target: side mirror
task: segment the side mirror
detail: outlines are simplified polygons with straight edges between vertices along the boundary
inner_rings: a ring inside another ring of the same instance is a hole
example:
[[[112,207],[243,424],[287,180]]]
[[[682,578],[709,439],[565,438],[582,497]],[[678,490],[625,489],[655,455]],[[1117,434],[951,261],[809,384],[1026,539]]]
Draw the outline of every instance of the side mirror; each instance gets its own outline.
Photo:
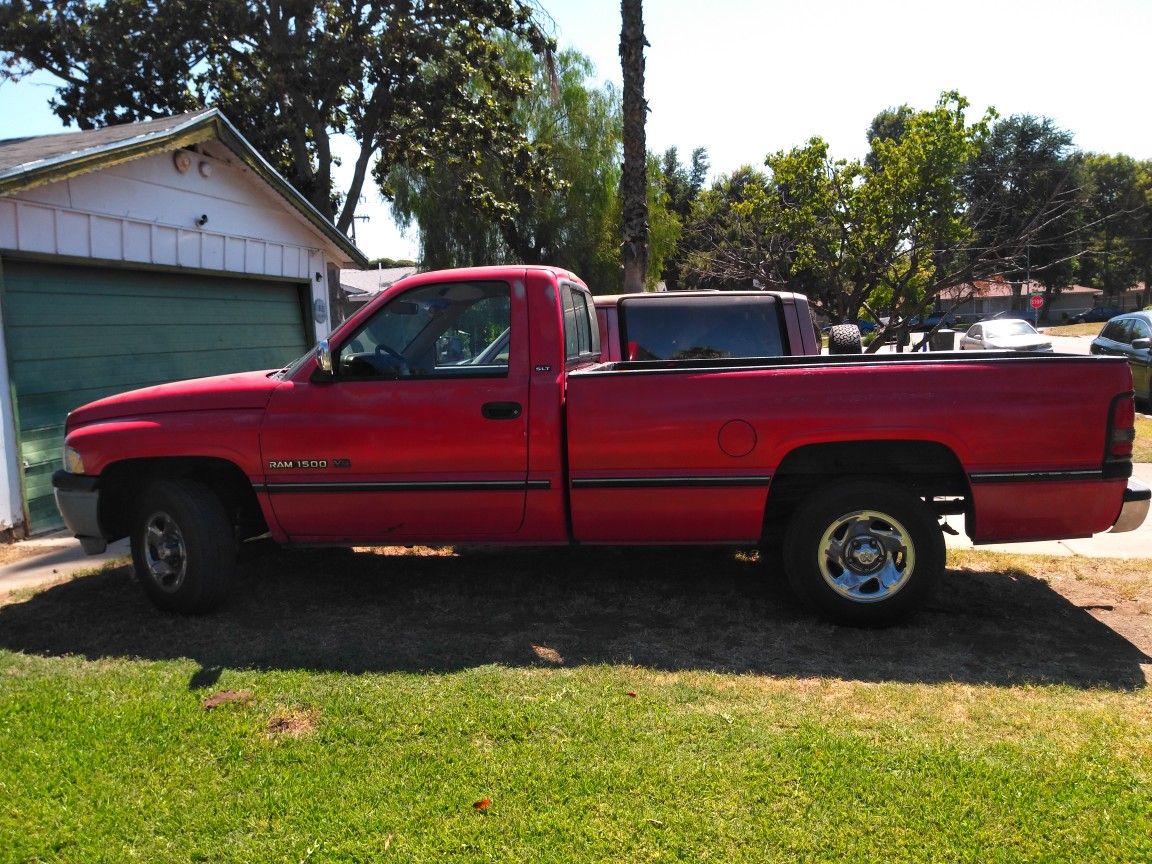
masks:
[[[322,372],[329,376],[333,375],[333,361],[329,342],[325,339],[320,341],[315,348],[319,368]]]
[[[1138,350],[1145,350],[1152,347],[1152,339],[1144,337],[1146,338],[1136,338],[1131,344],[1133,349]]]

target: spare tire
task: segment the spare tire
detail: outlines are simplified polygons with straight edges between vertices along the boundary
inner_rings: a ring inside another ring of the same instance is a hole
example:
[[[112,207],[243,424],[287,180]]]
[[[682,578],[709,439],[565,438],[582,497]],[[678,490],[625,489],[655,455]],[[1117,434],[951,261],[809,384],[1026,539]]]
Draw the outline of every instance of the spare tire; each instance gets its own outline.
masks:
[[[828,336],[828,348],[829,354],[859,354],[863,351],[861,334],[857,324],[839,324],[831,327]]]

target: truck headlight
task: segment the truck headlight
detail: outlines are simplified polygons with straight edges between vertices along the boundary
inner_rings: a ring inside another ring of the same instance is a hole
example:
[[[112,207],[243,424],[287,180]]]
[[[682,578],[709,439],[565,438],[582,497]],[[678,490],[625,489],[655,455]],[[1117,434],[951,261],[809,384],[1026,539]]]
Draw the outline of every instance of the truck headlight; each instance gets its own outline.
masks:
[[[78,451],[71,447],[65,446],[63,450],[63,466],[65,471],[74,474],[84,474],[84,465],[82,457]]]

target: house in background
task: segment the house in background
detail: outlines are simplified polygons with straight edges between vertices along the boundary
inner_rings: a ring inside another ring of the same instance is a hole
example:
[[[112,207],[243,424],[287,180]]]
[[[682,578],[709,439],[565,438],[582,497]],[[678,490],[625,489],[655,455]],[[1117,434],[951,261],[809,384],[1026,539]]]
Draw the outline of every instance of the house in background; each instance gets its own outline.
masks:
[[[285,365],[330,332],[329,287],[343,267],[368,265],[364,255],[261,157],[224,116],[214,109],[168,118],[85,131],[0,141],[0,378],[0,437],[5,455],[0,466],[0,533],[10,538],[59,526],[49,478],[59,466],[65,416],[78,405],[119,391],[178,379]]]
[[[416,272],[418,268],[414,266],[386,268],[379,267],[365,270],[345,269],[340,272],[340,297],[335,305],[333,316],[334,326],[341,323],[357,311],[367,302],[397,281]]]
[[[1021,293],[1023,310],[1013,313],[1012,308],[1014,298],[1011,282],[998,278],[959,286],[941,291],[941,306],[952,310],[963,322],[972,322],[996,316],[1014,315],[1031,319],[1033,314],[1028,305],[1028,295],[1033,292],[1044,293],[1044,287],[1038,282],[1023,283]],[[1051,297],[1044,319],[1048,324],[1059,324],[1082,312],[1104,305],[1103,290],[1077,285],[1063,288]],[[1113,299],[1113,303],[1125,311],[1142,308],[1144,286],[1139,284]]]

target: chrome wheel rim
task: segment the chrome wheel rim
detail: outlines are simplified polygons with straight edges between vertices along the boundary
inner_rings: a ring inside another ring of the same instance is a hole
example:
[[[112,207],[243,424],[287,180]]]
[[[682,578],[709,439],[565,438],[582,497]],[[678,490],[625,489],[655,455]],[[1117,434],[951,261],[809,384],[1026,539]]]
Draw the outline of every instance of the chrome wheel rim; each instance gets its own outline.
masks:
[[[827,585],[840,596],[857,603],[875,603],[889,599],[907,584],[915,567],[915,550],[910,533],[902,524],[887,514],[872,510],[858,510],[842,515],[831,524],[821,537],[818,550],[820,572]]]
[[[150,516],[145,523],[144,544],[144,561],[150,579],[158,588],[167,593],[172,593],[180,589],[185,579],[188,561],[186,544],[179,526],[170,515],[162,511],[158,511]]]

